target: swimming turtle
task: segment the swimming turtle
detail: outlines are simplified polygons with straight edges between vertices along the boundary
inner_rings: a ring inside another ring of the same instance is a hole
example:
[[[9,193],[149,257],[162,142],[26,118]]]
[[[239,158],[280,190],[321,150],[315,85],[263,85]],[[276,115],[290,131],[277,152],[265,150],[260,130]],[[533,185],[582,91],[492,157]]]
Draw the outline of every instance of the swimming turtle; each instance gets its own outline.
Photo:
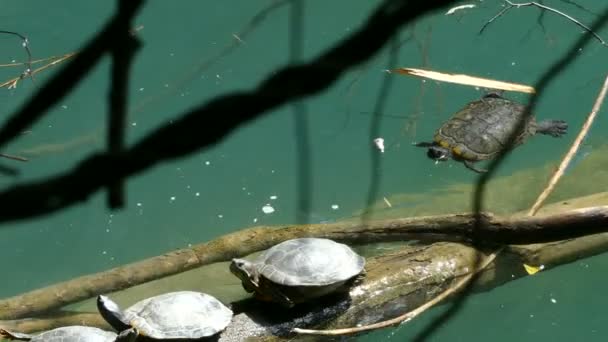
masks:
[[[0,329],[0,337],[12,340],[16,340],[38,342],[80,342],[84,341],[91,342],[134,342],[138,334],[135,329],[128,329],[123,331],[119,334],[93,327],[85,326],[67,326],[54,329],[33,335],[22,333],[12,332],[4,329]]]
[[[517,126],[519,120],[525,112],[526,106],[505,98],[499,93],[488,93],[480,99],[469,103],[446,122],[436,131],[433,142],[422,142],[414,145],[421,147],[428,147],[427,156],[437,162],[447,160],[451,158],[457,161],[463,162],[466,167],[478,173],[486,172],[487,170],[476,168],[473,164],[478,161],[493,159],[507,143],[510,135]],[[566,133],[568,126],[564,120],[546,120],[537,122],[534,116],[530,115],[523,128],[517,135],[512,148],[521,145],[529,138],[538,133],[558,137]]]
[[[338,291],[348,289],[364,272],[365,259],[356,253],[348,246],[328,239],[318,238],[298,238],[285,241],[270,248],[252,262],[242,259],[233,259],[230,265],[231,272],[240,279],[245,290],[249,292],[253,292],[258,299],[276,302],[288,308],[300,303]]]
[[[123,311],[116,303],[106,296],[99,295],[97,299],[97,307],[102,317],[117,331],[121,331],[134,327],[140,335],[159,340],[166,339],[198,339],[212,336],[224,330],[229,324],[234,313],[218,300],[212,296],[204,293],[191,291],[178,291],[163,294],[141,300]]]

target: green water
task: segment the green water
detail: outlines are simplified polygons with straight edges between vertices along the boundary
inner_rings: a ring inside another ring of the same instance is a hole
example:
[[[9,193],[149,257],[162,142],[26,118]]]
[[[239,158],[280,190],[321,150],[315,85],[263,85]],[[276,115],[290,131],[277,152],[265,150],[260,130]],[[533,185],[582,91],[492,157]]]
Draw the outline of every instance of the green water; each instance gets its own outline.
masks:
[[[372,171],[370,163],[373,150],[370,133],[371,114],[387,69],[387,48],[379,56],[342,77],[325,93],[306,99],[311,159],[310,213],[298,212],[298,156],[292,107],[286,105],[243,127],[218,144],[180,160],[155,167],[128,181],[125,209],[108,211],[105,192],[98,192],[84,202],[62,212],[24,222],[5,224],[0,232],[1,298],[86,274],[93,273],[200,242],[256,224],[296,223],[305,213],[311,223],[348,217],[366,206]],[[234,42],[234,36],[268,1],[149,1],[134,22],[143,27],[138,34],[143,44],[131,73],[128,137],[132,143],[159,126],[168,124],[185,110],[226,92],[251,89],[275,69],[288,62],[289,37],[287,5],[271,13],[233,52],[199,72],[197,68]],[[543,20],[545,31],[537,24],[537,8],[514,9],[491,25],[483,35],[477,35],[481,26],[501,8],[501,1],[474,2],[478,6],[446,17],[442,10],[401,31],[400,38],[407,41],[399,48],[397,67],[421,67],[531,84],[583,34],[581,29],[563,18],[546,13]],[[600,256],[561,267],[472,297],[460,315],[438,330],[432,341],[584,340],[603,341],[608,334],[601,311],[608,302],[602,294],[606,257]],[[465,103],[482,95],[471,87],[422,81],[395,74],[378,131],[390,147],[381,157],[377,200],[405,193],[424,194],[456,184],[471,184],[477,176],[456,163],[435,165],[410,143],[430,139],[435,128]],[[2,177],[3,186],[36,179],[70,169],[90,153],[104,149],[109,63],[107,57],[74,91],[31,128],[31,132],[10,144],[6,152],[28,156],[32,161],[21,166],[19,179]],[[496,176],[507,176],[518,170],[556,162],[566,150],[591,107],[605,74],[606,49],[594,40],[578,54],[578,59],[546,88],[536,110],[539,118],[567,119],[572,130],[563,140],[540,136],[511,155]],[[28,36],[35,59],[74,52],[101,27],[114,11],[114,1],[57,1],[50,3],[24,0],[2,3],[0,29],[17,31]],[[310,59],[359,27],[376,4],[369,1],[316,1],[305,2],[303,28],[303,59]],[[36,89],[27,79],[14,90],[0,90],[0,108],[4,119],[17,110]],[[360,338],[366,341],[410,338],[441,311],[441,307],[413,323]],[[0,63],[23,60],[24,52],[16,38],[0,35]],[[545,1],[590,24],[596,16],[562,1]],[[605,109],[599,116],[587,142],[602,142],[608,127]],[[608,8],[599,0],[576,1],[596,14]],[[0,68],[0,81],[19,75],[22,69]],[[53,70],[36,75],[36,84],[43,84]],[[267,215],[261,211],[264,205],[271,204],[276,212]],[[527,97],[510,92],[509,96],[523,102]],[[513,185],[511,195],[527,192]],[[608,27],[597,33],[608,38]],[[592,155],[594,143],[584,149]],[[604,184],[598,184],[598,191],[607,189]]]

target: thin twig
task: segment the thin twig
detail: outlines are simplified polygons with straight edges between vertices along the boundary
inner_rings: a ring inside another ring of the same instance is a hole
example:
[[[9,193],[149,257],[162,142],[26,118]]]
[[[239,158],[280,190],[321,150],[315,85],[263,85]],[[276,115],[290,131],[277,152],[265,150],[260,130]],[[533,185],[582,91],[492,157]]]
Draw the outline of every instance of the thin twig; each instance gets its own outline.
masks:
[[[585,12],[594,16],[598,16],[598,14],[579,4],[573,1],[569,0],[560,0],[563,2],[573,6],[579,9],[580,10]]]
[[[608,75],[607,75],[604,83],[597,97],[591,112],[589,114],[582,128],[572,145],[570,149],[564,157],[561,163],[554,173],[547,186],[539,196],[529,212],[529,215],[535,215],[538,211],[543,203],[555,187],[560,178],[563,176],[572,159],[576,154],[582,142],[585,138],[594,121],[595,118],[600,109],[604,99],[608,90]]]
[[[489,20],[483,25],[479,32],[481,35],[486,28],[486,27],[494,21],[503,15],[509,10],[513,8],[513,6],[509,6],[502,9],[502,10]]]
[[[14,160],[26,162],[29,160],[27,158],[18,156],[1,153],[0,152],[0,157],[1,157]]]
[[[26,51],[28,57],[28,61],[26,63],[26,70],[21,74],[20,79],[22,79],[28,76],[32,79],[32,83],[34,80],[31,68],[32,60],[32,56],[31,52],[29,48],[29,40],[24,36],[19,33],[16,32],[0,30],[0,33],[5,34],[14,35],[18,37],[22,40],[22,45]]]
[[[73,52],[60,57],[53,57],[48,59],[53,59],[53,61],[49,63],[48,63],[43,66],[32,71],[31,72],[32,76],[33,75],[46,69],[56,65],[76,55],[76,54],[77,53]],[[3,83],[0,83],[0,88],[3,87],[7,86],[12,87],[14,88],[18,82],[18,81],[22,79],[21,77],[16,77],[14,78],[9,80]]]
[[[455,293],[470,281],[474,275],[480,272],[495,260],[496,256],[504,249],[502,247],[495,252],[486,257],[486,258],[482,264],[472,272],[465,276],[456,283],[434,298],[415,309],[397,317],[384,321],[368,325],[349,328],[324,330],[318,330],[294,328],[293,332],[301,334],[314,335],[344,335],[385,328],[407,322],[418,316],[443,300],[449,296]]]
[[[63,57],[61,56],[52,56],[46,58],[34,60],[30,61],[32,62],[25,61],[27,62],[16,62],[12,63],[0,64],[0,67],[8,67],[19,66],[28,65],[28,63],[32,65],[40,63],[54,60]]]
[[[551,7],[536,2],[518,3],[514,3],[508,0],[504,1],[509,5],[503,9],[496,15],[483,25],[479,33],[481,34],[488,25],[498,18],[506,13],[509,9],[522,7],[535,6],[542,9],[552,12],[569,20],[585,30],[586,31],[594,36],[602,45],[607,46],[608,44],[596,33],[587,26],[571,16],[565,13]]]

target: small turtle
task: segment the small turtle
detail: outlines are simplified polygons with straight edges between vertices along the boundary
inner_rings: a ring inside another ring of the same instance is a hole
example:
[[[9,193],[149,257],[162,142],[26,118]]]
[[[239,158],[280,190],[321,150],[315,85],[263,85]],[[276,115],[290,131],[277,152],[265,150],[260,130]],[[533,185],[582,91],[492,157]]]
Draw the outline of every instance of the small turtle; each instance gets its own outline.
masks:
[[[254,292],[258,299],[276,302],[288,308],[300,303],[341,290],[347,290],[364,271],[365,259],[356,253],[348,246],[328,239],[316,238],[297,238],[280,243],[270,248],[252,262],[242,259],[233,259],[230,265],[231,272],[240,279],[245,290],[249,292]]]
[[[159,340],[166,339],[198,339],[212,336],[224,330],[229,324],[234,314],[231,310],[214,297],[204,293],[189,291],[180,291],[167,293],[141,300],[123,311],[118,305],[106,296],[99,295],[97,299],[97,307],[101,315],[112,327],[118,331],[135,328],[140,335]]]
[[[457,161],[463,162],[466,167],[478,173],[483,173],[488,170],[476,168],[473,164],[478,161],[493,159],[507,143],[510,135],[517,126],[520,119],[527,108],[523,105],[505,98],[500,93],[489,93],[480,99],[469,103],[446,122],[436,131],[433,142],[422,142],[414,145],[421,147],[428,147],[427,156],[437,162],[447,160],[451,158]],[[522,145],[528,138],[538,133],[558,137],[566,133],[568,126],[564,120],[547,120],[538,122],[530,115],[523,128],[518,134],[511,148]]]
[[[84,341],[91,342],[134,342],[138,334],[135,329],[128,329],[123,331],[119,334],[93,327],[85,326],[66,326],[47,331],[34,335],[22,333],[12,332],[4,329],[0,329],[0,337],[12,340],[16,340],[38,342],[80,342]]]

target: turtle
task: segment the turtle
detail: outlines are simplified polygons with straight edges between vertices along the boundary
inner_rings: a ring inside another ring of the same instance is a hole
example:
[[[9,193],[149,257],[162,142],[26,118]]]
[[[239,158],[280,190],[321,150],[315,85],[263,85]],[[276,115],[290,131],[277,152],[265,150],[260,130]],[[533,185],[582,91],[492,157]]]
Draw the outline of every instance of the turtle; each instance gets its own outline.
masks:
[[[135,328],[140,335],[156,340],[171,339],[200,339],[214,336],[224,330],[230,324],[234,312],[214,297],[204,293],[192,291],[177,291],[162,294],[144,299],[123,310],[116,303],[106,296],[100,294],[97,298],[97,307],[101,315],[112,327],[118,331]]]
[[[365,258],[359,255],[348,246],[329,239],[319,238],[298,238],[285,241],[275,245],[260,255],[253,261],[236,258],[231,260],[230,271],[241,280],[243,288],[248,292],[253,293],[257,299],[277,303],[287,308],[336,292],[345,291],[364,276]]]
[[[128,329],[124,330],[119,334],[94,327],[84,326],[69,326],[61,327],[50,330],[34,335],[14,332],[4,329],[0,329],[0,337],[12,340],[16,340],[38,342],[80,342],[84,341],[91,342],[133,342],[138,335],[136,329]]]
[[[483,173],[488,171],[475,167],[474,162],[493,159],[507,143],[511,133],[516,129],[520,118],[525,114],[526,106],[506,98],[500,92],[489,92],[480,99],[470,102],[448,120],[436,131],[433,142],[414,143],[415,146],[428,148],[427,156],[437,162],[453,159],[463,163],[469,169],[478,173]],[[523,128],[517,135],[510,148],[514,148],[524,143],[529,138],[538,133],[555,137],[560,137],[567,132],[568,124],[562,120],[546,120],[537,122],[534,116],[530,115],[524,124]]]

